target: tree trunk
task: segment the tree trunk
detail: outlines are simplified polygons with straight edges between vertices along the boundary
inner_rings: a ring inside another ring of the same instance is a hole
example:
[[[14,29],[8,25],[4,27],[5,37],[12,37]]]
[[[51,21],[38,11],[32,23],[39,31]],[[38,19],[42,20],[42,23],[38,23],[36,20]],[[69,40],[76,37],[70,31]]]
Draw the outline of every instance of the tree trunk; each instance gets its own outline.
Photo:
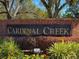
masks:
[[[51,8],[48,8],[47,11],[49,19],[50,18],[52,18],[52,12]]]
[[[55,11],[53,15],[53,18],[57,18],[59,11]]]
[[[7,13],[7,19],[9,20],[13,18],[8,14]]]

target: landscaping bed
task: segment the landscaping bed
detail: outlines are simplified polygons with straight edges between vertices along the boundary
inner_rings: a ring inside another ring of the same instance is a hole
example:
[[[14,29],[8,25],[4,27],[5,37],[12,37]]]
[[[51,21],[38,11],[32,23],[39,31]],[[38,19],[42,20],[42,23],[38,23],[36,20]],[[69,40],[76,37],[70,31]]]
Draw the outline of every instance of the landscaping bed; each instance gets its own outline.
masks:
[[[79,43],[73,42],[61,42],[52,44],[50,47],[45,50],[47,50],[47,54],[42,54],[38,53],[34,54],[26,54],[28,53],[24,54],[23,49],[22,51],[19,47],[19,45],[17,45],[17,44],[12,38],[6,39],[6,40],[1,38],[0,41],[0,59],[79,59]]]

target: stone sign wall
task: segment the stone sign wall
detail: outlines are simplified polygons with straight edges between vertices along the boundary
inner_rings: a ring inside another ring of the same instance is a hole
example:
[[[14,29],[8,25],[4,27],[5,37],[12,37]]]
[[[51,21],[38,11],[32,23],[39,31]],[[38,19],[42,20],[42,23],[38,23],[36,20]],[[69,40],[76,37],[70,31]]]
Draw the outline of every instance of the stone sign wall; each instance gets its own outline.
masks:
[[[30,46],[30,47],[34,48],[32,47],[39,47],[44,48],[48,46],[49,46],[50,43],[55,42],[61,42],[62,40],[65,41],[74,41],[79,42],[79,20],[74,20],[69,18],[63,19],[58,19],[52,18],[54,19],[37,19],[39,20],[35,19],[33,19],[29,20],[31,19],[21,20],[4,20],[0,21],[0,36],[3,37],[11,37],[15,38],[16,41],[20,42],[20,43],[24,49],[25,49]],[[28,41],[32,42],[28,44]]]

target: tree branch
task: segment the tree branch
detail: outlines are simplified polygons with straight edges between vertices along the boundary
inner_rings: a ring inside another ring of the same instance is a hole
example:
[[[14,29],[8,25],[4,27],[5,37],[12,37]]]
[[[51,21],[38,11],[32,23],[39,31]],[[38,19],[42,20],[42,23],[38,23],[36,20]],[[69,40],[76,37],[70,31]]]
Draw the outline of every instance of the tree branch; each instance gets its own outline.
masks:
[[[48,2],[48,6],[51,7],[52,7],[52,4],[53,0],[49,0]]]
[[[4,1],[0,1],[0,4],[1,2],[4,6],[5,2]]]
[[[60,9],[59,6],[56,5],[55,8],[55,12],[53,16],[55,19],[58,15],[58,14],[63,7],[66,7],[64,6],[68,3],[64,3],[61,7],[60,5]]]
[[[14,2],[14,0],[13,0],[10,2],[11,4],[9,8],[9,12],[10,12]]]
[[[59,9],[59,11],[64,7],[65,7],[67,3],[64,3]]]
[[[12,18],[8,10],[7,5],[7,0],[4,0],[4,6],[6,10],[7,14],[7,18],[10,19]]]
[[[59,8],[60,2],[62,0],[58,0],[58,5],[57,5]]]
[[[45,0],[41,0],[41,1],[46,8],[48,8],[48,5]]]
[[[4,11],[2,11],[4,12],[0,12],[0,14],[8,13]]]
[[[25,12],[18,12],[17,14],[29,13],[36,15],[38,15],[36,13],[27,11]]]

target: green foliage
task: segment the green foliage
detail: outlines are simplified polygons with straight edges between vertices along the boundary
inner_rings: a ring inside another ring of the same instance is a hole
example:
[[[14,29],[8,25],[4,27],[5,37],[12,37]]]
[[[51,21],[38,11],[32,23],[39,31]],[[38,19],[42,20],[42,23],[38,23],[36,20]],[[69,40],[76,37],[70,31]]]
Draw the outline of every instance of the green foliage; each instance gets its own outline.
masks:
[[[31,0],[24,0],[23,4],[21,5],[23,5],[21,11],[20,9],[20,14],[17,15],[16,18],[23,19],[32,19],[45,18],[47,17],[47,13],[43,10],[42,11],[39,7],[38,9],[38,6],[34,5],[33,1]],[[29,9],[29,7],[30,7],[30,8]]]
[[[0,38],[0,59],[44,59],[44,55],[35,54],[29,55],[26,54],[25,56],[23,52],[22,51],[22,50],[19,49],[17,45],[12,38],[6,39]]]
[[[79,59],[79,43],[73,43],[75,42],[71,43],[73,42],[69,42],[67,43],[56,43],[49,48],[48,50],[50,54],[50,58],[55,59]]]
[[[73,16],[74,15],[70,12],[68,12],[64,14],[63,17],[66,18],[72,18]]]
[[[8,2],[9,3],[5,2],[6,0],[4,0],[5,4],[7,3],[7,5],[4,6],[1,2],[0,0],[0,19],[35,19],[35,18],[46,18],[47,17],[47,13],[44,10],[39,10],[38,6],[35,6],[35,4],[33,3],[33,0],[12,0],[10,2]],[[15,6],[16,8],[13,8],[14,5],[15,3]],[[11,4],[12,5],[7,7],[7,5],[10,5]],[[13,1],[15,1],[14,3]],[[10,16],[11,18],[9,18]],[[11,3],[12,2],[12,3]],[[6,7],[5,6],[6,6]],[[30,8],[29,7],[30,7]]]
[[[12,39],[8,40],[5,40],[4,39],[3,44],[1,40],[2,45],[1,43],[0,46],[0,59],[14,59],[14,57],[18,59],[22,58],[23,57],[23,53],[22,52],[15,43]]]
[[[68,4],[71,6],[77,5],[75,4],[79,1],[77,0],[65,0],[70,3]]]
[[[32,55],[25,55],[24,59],[44,59],[44,55],[35,54],[37,55],[34,54]]]

